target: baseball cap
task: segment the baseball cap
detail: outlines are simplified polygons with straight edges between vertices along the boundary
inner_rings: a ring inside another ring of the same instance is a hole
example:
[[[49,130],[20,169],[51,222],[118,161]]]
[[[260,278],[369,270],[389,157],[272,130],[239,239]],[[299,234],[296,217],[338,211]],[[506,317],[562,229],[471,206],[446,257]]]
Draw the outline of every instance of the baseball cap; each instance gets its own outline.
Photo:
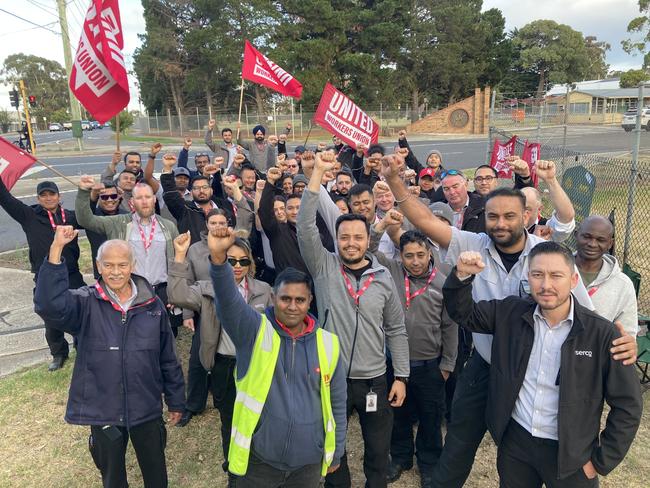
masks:
[[[306,151],[306,147],[304,145],[300,145],[295,148],[294,152],[299,153],[304,153]]]
[[[175,167],[173,171],[175,177],[178,176],[185,176],[189,178],[190,178],[190,173],[188,169],[184,167]]]
[[[435,179],[435,175],[436,171],[434,168],[424,168],[419,173],[417,177],[422,178],[426,176]]]
[[[39,196],[42,192],[47,191],[51,191],[58,194],[59,193],[59,189],[57,185],[53,182],[51,181],[42,181],[44,182],[40,182],[37,186],[37,193]]]
[[[453,217],[454,213],[452,209],[447,203],[441,202],[435,202],[428,207],[434,215],[443,218],[448,221],[451,226],[453,221]]]

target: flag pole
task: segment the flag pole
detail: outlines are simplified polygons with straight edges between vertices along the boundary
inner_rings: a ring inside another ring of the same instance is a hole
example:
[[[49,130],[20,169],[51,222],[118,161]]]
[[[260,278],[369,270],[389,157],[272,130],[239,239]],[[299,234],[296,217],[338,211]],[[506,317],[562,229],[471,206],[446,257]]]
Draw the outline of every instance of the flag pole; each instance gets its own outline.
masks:
[[[240,92],[239,112],[238,119],[238,123],[236,140],[239,141],[240,132],[241,120],[243,103],[244,85],[244,79],[242,75],[242,80]]]
[[[303,146],[305,146],[306,147],[308,139],[309,139],[310,135],[313,125],[311,120],[310,119],[310,123],[308,132],[305,140],[303,144]]]
[[[119,153],[120,151],[120,111],[116,116],[116,149]]]
[[[39,159],[36,159],[36,162],[42,165],[57,175],[76,186],[78,186],[78,182],[75,182],[70,179],[59,171],[50,165],[46,163]]]

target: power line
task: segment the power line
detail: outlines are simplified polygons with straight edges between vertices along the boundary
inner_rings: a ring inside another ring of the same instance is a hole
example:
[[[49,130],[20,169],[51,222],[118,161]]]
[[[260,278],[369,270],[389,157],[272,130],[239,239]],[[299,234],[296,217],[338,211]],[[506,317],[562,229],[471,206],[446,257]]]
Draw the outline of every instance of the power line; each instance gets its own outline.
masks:
[[[1,8],[0,7],[0,11],[19,19],[34,26],[38,28],[41,28],[51,32],[52,33],[57,35],[61,35],[60,33],[44,25],[40,25],[33,22]]]
[[[55,10],[50,10],[49,7],[45,6],[34,0],[27,0],[28,2],[43,11],[58,18],[58,16]]]

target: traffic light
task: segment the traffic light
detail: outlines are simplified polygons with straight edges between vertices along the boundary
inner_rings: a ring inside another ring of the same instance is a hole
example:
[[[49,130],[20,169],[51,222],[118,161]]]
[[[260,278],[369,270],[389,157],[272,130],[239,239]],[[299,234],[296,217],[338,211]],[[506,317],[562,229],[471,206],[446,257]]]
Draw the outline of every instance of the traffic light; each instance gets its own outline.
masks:
[[[28,101],[31,108],[36,107],[37,103],[36,98],[37,97],[33,95],[29,95],[28,97]]]
[[[20,105],[18,92],[15,88],[13,90],[9,92],[10,96],[10,100],[11,106],[16,108],[17,109],[18,109]]]

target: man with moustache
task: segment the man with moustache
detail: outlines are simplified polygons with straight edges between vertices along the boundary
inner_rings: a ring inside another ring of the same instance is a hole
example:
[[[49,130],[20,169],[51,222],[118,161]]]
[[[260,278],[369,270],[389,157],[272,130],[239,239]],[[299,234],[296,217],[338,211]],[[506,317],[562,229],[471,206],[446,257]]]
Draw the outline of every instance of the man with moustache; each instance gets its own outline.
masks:
[[[314,169],[301,203],[297,226],[300,251],[310,272],[314,279],[319,316],[323,327],[338,334],[341,344],[341,356],[347,366],[346,376],[348,381],[347,412],[348,418],[355,409],[359,416],[364,442],[364,471],[368,486],[378,488],[386,486],[387,466],[393,415],[391,407],[400,407],[405,399],[409,372],[409,354],[404,318],[393,279],[387,269],[381,265],[373,255],[368,253],[369,233],[368,223],[363,215],[349,214],[339,217],[334,225],[338,254],[328,252],[322,244],[316,223],[316,216],[323,175],[334,167],[334,154],[327,151],[317,154]],[[345,454],[341,461],[341,468],[326,478],[325,487],[350,487],[351,481]],[[390,352],[395,380],[388,384],[385,348]]]
[[[277,158],[277,143],[278,139],[274,136],[269,136],[275,138],[275,144],[266,139],[266,129],[261,125],[257,125],[251,130],[254,137],[254,141],[237,140],[239,145],[248,151],[248,158],[258,172],[265,173],[270,168],[275,166]],[[291,124],[287,124],[285,130],[285,134],[289,134],[291,130]],[[240,123],[238,123],[238,131],[240,128]]]

